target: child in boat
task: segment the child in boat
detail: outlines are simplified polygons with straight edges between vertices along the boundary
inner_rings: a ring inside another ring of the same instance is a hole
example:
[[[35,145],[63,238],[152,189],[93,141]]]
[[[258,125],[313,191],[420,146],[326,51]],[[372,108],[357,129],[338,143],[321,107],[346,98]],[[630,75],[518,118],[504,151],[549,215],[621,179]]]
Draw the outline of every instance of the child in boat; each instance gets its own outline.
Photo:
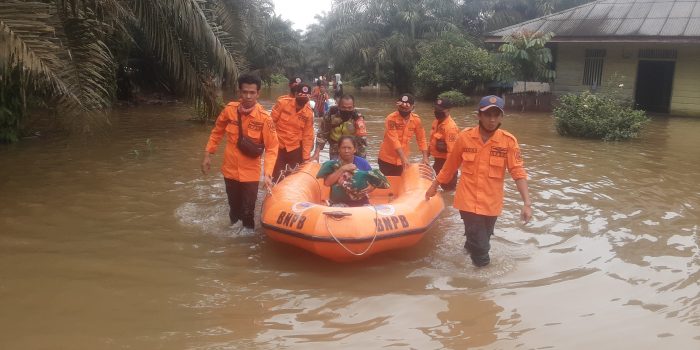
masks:
[[[342,205],[352,207],[369,205],[369,201],[368,194],[375,188],[389,188],[389,183],[385,176],[378,170],[372,170],[368,162],[363,158],[355,156],[356,146],[354,137],[346,135],[339,138],[339,158],[336,160],[330,160],[322,164],[316,177],[324,179],[324,184],[331,187],[330,201],[332,205]]]

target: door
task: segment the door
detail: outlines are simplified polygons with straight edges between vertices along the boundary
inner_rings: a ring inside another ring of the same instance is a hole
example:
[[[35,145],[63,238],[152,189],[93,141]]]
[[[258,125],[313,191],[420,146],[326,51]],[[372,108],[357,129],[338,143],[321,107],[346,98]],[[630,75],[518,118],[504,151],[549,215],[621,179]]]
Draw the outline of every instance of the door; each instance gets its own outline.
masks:
[[[675,61],[662,61],[640,60],[638,66],[635,99],[635,105],[639,108],[649,112],[668,113],[670,109],[671,97],[675,65]]]

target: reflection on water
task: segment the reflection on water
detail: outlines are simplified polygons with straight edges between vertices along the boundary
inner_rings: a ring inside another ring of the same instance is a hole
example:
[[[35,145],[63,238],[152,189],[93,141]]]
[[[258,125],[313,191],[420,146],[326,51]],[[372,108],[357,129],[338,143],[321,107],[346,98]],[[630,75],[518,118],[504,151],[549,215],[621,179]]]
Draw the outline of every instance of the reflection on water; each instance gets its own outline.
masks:
[[[700,253],[698,233],[700,207],[699,119],[655,119],[641,139],[617,144],[557,137],[550,116],[539,114],[510,114],[502,126],[516,135],[523,147],[535,209],[535,221],[524,227],[518,223],[519,198],[512,182],[507,180],[507,200],[493,240],[492,266],[474,269],[463,251],[463,227],[455,209],[446,210],[430,234],[417,247],[349,265],[326,262],[301,250],[271,242],[259,234],[240,236],[228,232],[224,187],[220,175],[203,177],[197,169],[210,128],[186,122],[190,112],[185,106],[131,108],[115,112],[114,129],[105,137],[89,140],[32,140],[0,149],[0,194],[0,349],[60,348],[317,349],[333,348],[460,349],[562,348],[567,349],[613,348],[657,349],[662,348],[694,349],[700,345]],[[362,93],[357,98],[370,130],[368,154],[376,155],[382,135],[383,119],[392,109],[392,97]],[[452,113],[461,128],[475,125],[469,108],[458,108]],[[429,102],[419,102],[417,109],[428,129],[432,114]],[[442,194],[451,203],[453,193]]]

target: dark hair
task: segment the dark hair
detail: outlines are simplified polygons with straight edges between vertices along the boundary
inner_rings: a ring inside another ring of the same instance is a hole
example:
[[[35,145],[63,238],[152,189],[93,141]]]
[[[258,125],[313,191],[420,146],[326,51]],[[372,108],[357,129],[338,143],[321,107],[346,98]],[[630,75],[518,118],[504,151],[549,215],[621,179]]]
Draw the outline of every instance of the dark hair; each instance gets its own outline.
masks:
[[[343,141],[347,139],[350,140],[354,148],[358,148],[357,147],[356,141],[354,137],[350,135],[344,135],[340,137],[338,141],[338,146],[340,146],[343,142]]]
[[[349,100],[353,101],[354,104],[355,100],[355,99],[353,95],[349,94],[344,94],[340,97],[340,101],[345,100]]]
[[[259,76],[250,73],[246,73],[239,76],[238,81],[238,86],[239,90],[241,89],[243,84],[255,84],[257,88],[258,92],[260,90],[262,83],[262,82]]]

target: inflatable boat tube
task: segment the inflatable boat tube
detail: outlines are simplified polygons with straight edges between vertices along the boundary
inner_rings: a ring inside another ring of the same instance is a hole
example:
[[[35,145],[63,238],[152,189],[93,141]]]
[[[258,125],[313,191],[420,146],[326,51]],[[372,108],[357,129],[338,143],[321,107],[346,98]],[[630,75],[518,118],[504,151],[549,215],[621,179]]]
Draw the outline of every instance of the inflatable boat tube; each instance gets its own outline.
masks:
[[[411,164],[401,177],[388,177],[391,184],[390,189],[377,189],[370,193],[371,206],[357,207],[331,207],[327,205],[331,189],[323,184],[323,179],[315,179],[321,164],[313,162],[304,165],[277,183],[264,201],[261,220],[264,231],[269,238],[304,249],[331,260],[341,262],[356,261],[387,250],[407,248],[418,243],[437,219],[444,208],[444,201],[439,193],[426,202],[425,193],[434,178],[434,173],[431,167],[423,164]]]

